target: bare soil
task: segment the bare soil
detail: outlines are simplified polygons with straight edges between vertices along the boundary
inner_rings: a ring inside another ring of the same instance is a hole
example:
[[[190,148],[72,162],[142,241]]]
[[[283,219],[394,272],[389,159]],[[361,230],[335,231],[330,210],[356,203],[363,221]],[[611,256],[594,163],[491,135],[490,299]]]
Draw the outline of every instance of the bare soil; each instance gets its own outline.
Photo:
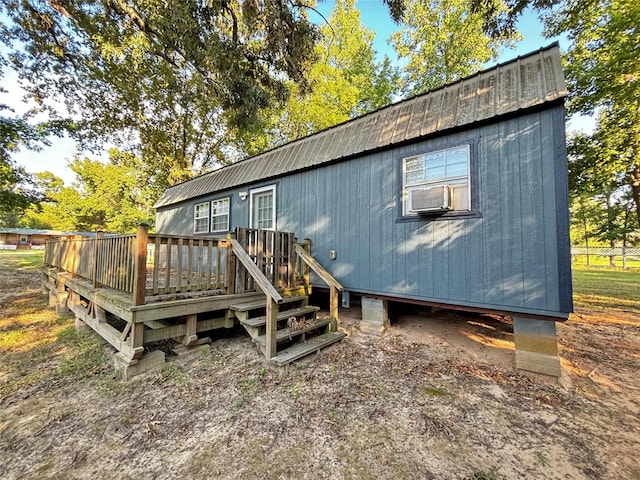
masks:
[[[580,311],[558,329],[564,375],[559,382],[516,371],[511,323],[506,318],[444,312],[429,315],[395,310],[390,331],[380,338],[359,333],[357,309],[343,311],[342,324],[350,336],[322,354],[284,369],[268,369],[247,335],[238,329],[213,339],[210,348],[188,357],[171,357],[161,373],[148,373],[125,383],[113,375],[106,359],[78,377],[54,375],[48,382],[36,382],[0,397],[0,477],[4,479],[126,479],[220,478],[301,479],[411,479],[640,479],[640,315],[622,312]],[[0,277],[1,317],[10,318],[16,305],[38,294],[36,277]],[[43,359],[38,368],[56,369],[69,352],[57,351]],[[0,385],[14,373],[0,364]],[[42,296],[37,306],[46,313],[46,299]]]

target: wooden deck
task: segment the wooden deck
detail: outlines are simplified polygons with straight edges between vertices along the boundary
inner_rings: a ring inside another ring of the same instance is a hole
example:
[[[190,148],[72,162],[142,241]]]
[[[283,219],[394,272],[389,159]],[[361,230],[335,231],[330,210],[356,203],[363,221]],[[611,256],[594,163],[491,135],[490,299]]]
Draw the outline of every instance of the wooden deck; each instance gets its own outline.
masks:
[[[337,292],[343,287],[310,256],[310,242],[298,243],[292,233],[242,229],[225,238],[180,237],[149,234],[142,225],[136,235],[109,237],[63,239],[47,243],[43,265],[44,286],[49,293],[50,305],[73,312],[78,322],[88,325],[117,350],[118,363],[127,366],[136,366],[155,341],[172,339],[188,348],[203,343],[202,333],[241,324],[245,327],[268,360],[281,365],[286,358],[293,359],[305,354],[305,348],[315,352],[323,342],[316,340],[305,347],[308,335],[316,333],[321,336],[337,331]],[[309,276],[311,269],[328,283],[331,291],[331,317],[326,319],[315,319],[318,307],[308,307],[308,296],[311,291]],[[279,344],[294,337],[301,339],[294,349],[297,354],[278,355]],[[291,317],[305,319],[305,329],[291,329]],[[327,344],[339,340],[340,334],[332,335]]]

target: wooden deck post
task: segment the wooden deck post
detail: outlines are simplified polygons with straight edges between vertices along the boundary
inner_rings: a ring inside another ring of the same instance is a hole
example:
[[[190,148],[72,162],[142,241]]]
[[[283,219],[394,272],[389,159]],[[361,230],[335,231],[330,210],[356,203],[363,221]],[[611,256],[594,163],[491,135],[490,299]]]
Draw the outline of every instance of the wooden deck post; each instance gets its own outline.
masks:
[[[236,265],[235,256],[233,253],[233,249],[231,244],[231,240],[236,238],[235,233],[231,233],[227,235],[226,250],[227,248],[227,257],[226,274],[227,294],[235,294],[235,289]]]
[[[186,331],[185,335],[182,340],[182,344],[187,347],[191,346],[196,343],[198,339],[197,332],[197,314],[189,314],[186,317],[185,327],[186,325]]]
[[[80,258],[78,244],[83,237],[80,235],[74,235],[72,238],[72,247],[71,276],[73,278],[78,278],[78,273],[80,262]]]
[[[97,279],[98,265],[98,260],[100,239],[104,238],[104,231],[99,226],[96,232],[96,237],[94,241],[93,264],[92,278],[93,282],[93,288],[96,288],[98,285]]]
[[[145,300],[146,292],[146,264],[147,254],[148,232],[148,225],[143,223],[138,225],[136,237],[135,252],[134,277],[133,304],[136,305],[143,305]]]
[[[304,286],[305,290],[309,295],[310,279],[310,269],[309,265],[303,262],[303,270]],[[307,238],[303,242],[303,247],[306,252],[311,256],[311,240]]]
[[[330,314],[331,322],[329,327],[331,332],[336,332],[338,328],[338,290],[334,285],[330,285]]]
[[[276,334],[277,329],[278,303],[272,299],[270,295],[267,294],[266,303],[266,352],[265,354],[268,360],[276,356],[277,349]]]

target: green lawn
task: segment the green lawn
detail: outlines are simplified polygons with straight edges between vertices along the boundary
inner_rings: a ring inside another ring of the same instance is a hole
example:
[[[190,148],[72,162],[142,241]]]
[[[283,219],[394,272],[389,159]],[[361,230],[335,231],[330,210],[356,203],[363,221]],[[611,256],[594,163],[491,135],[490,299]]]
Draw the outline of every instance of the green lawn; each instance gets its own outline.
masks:
[[[14,268],[29,268],[41,266],[43,261],[44,250],[0,250],[0,260],[7,268],[10,264]]]
[[[574,302],[576,308],[592,308],[626,310],[631,312],[640,313],[640,272],[608,269],[590,269],[573,266],[573,280]]]
[[[610,258],[606,256],[590,255],[589,260],[590,266],[598,268],[603,267],[610,268],[609,261],[610,263]],[[586,255],[572,255],[572,263],[575,268],[582,268],[586,267]],[[628,256],[626,262],[626,267],[629,269],[636,269],[640,270],[640,258]],[[615,259],[616,267],[621,268],[623,267],[623,258],[620,256],[616,256]]]

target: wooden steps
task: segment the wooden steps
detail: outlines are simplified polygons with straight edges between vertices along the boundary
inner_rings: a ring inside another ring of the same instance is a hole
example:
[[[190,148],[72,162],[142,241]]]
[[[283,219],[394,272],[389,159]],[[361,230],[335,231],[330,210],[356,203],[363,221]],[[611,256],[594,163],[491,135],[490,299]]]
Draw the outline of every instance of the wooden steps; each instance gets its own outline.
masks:
[[[249,311],[258,309],[265,308],[266,303],[266,296],[265,298],[258,300],[253,301],[233,304],[230,308],[235,311]],[[298,302],[308,302],[308,296],[292,296],[290,297],[284,297],[280,305]]]
[[[344,333],[338,332],[328,332],[309,339],[304,342],[296,343],[289,347],[278,352],[277,356],[272,358],[271,361],[277,365],[282,366],[292,362],[310,354],[319,352],[321,349],[339,341],[346,336]]]
[[[278,312],[277,321],[289,320],[289,318],[294,317],[298,318],[310,313],[314,313],[320,310],[320,307],[311,306],[307,306]],[[253,317],[243,321],[244,320],[239,321],[245,326],[250,327],[260,327],[266,325],[266,316],[261,316],[257,317]]]
[[[284,328],[277,330],[276,335],[276,341],[279,343],[287,340],[292,340],[296,337],[319,328],[324,327],[330,324],[330,319],[316,319],[310,322],[308,326],[300,329]],[[260,335],[254,338],[255,342],[262,346],[266,346],[266,335]]]
[[[278,365],[284,365],[307,355],[315,352],[342,339],[344,334],[330,331],[331,322],[330,318],[317,318],[316,314],[321,308],[308,305],[308,296],[294,296],[285,298],[279,304],[280,309],[276,318],[276,331],[275,335],[278,353],[272,360]],[[230,306],[229,310],[238,320],[259,347],[264,354],[267,350],[266,325],[266,297],[262,299],[236,303]]]

